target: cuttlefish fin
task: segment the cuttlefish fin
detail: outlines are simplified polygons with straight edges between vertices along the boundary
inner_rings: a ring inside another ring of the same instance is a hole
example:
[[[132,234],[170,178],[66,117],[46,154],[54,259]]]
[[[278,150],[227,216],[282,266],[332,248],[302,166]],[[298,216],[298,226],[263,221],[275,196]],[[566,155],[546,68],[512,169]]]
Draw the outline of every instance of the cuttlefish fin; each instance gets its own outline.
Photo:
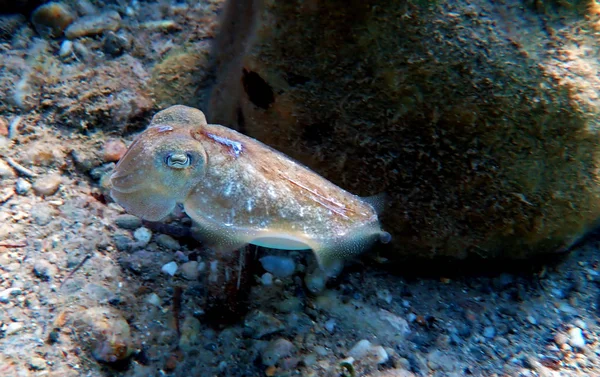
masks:
[[[227,235],[227,232],[223,229],[218,230],[214,228],[207,227],[202,224],[195,223],[192,227],[191,231],[193,237],[200,241],[205,246],[218,254],[223,253],[228,253],[242,248],[249,244],[249,242],[243,238]]]
[[[378,215],[380,215],[386,209],[389,202],[389,195],[384,192],[378,194],[366,197],[360,197],[363,201],[371,205]]]
[[[197,216],[198,206],[194,196],[190,196],[184,203],[184,208],[187,214],[194,220],[194,224],[191,229],[193,237],[202,242],[205,246],[218,253],[225,252],[230,252],[241,248],[250,243],[252,236],[234,226],[227,226],[198,215]]]

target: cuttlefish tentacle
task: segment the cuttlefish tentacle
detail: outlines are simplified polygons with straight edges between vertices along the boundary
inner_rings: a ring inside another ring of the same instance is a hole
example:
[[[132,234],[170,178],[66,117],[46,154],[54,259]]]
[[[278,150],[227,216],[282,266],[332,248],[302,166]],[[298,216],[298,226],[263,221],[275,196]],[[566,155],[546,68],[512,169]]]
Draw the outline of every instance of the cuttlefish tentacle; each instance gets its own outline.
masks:
[[[379,207],[381,201],[371,201],[349,193],[281,153],[251,138],[223,126],[207,124],[205,117],[199,110],[183,106],[174,106],[156,114],[147,130],[141,133],[117,166],[112,177],[112,197],[129,212],[146,219],[156,220],[160,216],[165,216],[178,203],[183,203],[186,213],[195,221],[195,228],[208,245],[222,252],[231,251],[251,242],[260,246],[294,250],[312,249],[321,265],[327,266],[363,251],[378,241],[389,243],[391,236],[381,228],[375,206]]]

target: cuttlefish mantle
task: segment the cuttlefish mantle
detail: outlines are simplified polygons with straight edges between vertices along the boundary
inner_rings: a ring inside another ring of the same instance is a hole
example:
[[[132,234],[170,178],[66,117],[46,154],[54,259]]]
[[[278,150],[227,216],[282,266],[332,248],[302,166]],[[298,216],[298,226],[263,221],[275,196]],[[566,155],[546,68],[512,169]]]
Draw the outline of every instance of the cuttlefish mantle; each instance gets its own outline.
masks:
[[[116,167],[111,177],[111,196],[129,212],[146,220],[157,221],[168,215],[178,203],[182,203],[186,212],[194,221],[207,245],[219,251],[231,251],[249,243],[266,247],[291,250],[312,249],[321,266],[327,266],[364,251],[377,241],[390,242],[390,235],[381,229],[375,205],[367,200],[345,191],[299,163],[256,140],[221,125],[207,124],[204,114],[199,110],[184,106],[173,106],[156,114],[148,128],[137,137]]]

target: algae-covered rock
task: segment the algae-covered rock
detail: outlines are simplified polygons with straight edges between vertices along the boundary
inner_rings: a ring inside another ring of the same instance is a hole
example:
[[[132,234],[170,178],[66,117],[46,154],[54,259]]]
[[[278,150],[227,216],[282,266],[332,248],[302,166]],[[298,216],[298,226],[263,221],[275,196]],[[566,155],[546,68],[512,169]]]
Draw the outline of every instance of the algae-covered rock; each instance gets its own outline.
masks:
[[[209,63],[208,49],[196,48],[182,48],[169,53],[157,64],[153,68],[149,85],[152,91],[158,106],[164,108],[177,104],[198,107],[204,102],[203,95],[206,91],[200,91],[208,85],[207,79],[207,75]]]
[[[587,2],[507,1],[500,5],[488,0],[392,1],[231,1],[225,10],[221,33],[216,44],[216,82],[209,105],[209,122],[231,125],[303,162],[342,187],[362,196],[387,191],[391,205],[383,218],[384,228],[393,234],[392,249],[395,255],[466,257],[470,255],[520,257],[566,249],[592,227],[600,214],[598,119],[600,102],[598,14]]]

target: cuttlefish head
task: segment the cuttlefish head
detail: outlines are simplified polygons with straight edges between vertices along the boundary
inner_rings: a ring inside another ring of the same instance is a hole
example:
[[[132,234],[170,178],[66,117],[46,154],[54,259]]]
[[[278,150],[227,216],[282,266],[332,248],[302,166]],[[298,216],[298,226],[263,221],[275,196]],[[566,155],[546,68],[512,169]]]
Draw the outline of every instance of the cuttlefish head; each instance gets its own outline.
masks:
[[[207,156],[202,144],[192,136],[193,127],[183,124],[172,123],[168,124],[157,124],[153,122],[152,126],[139,135],[117,165],[111,177],[112,188],[111,193],[112,198],[128,212],[146,220],[153,221],[161,220],[173,210],[177,203],[183,202],[193,188],[202,181],[207,161]]]

